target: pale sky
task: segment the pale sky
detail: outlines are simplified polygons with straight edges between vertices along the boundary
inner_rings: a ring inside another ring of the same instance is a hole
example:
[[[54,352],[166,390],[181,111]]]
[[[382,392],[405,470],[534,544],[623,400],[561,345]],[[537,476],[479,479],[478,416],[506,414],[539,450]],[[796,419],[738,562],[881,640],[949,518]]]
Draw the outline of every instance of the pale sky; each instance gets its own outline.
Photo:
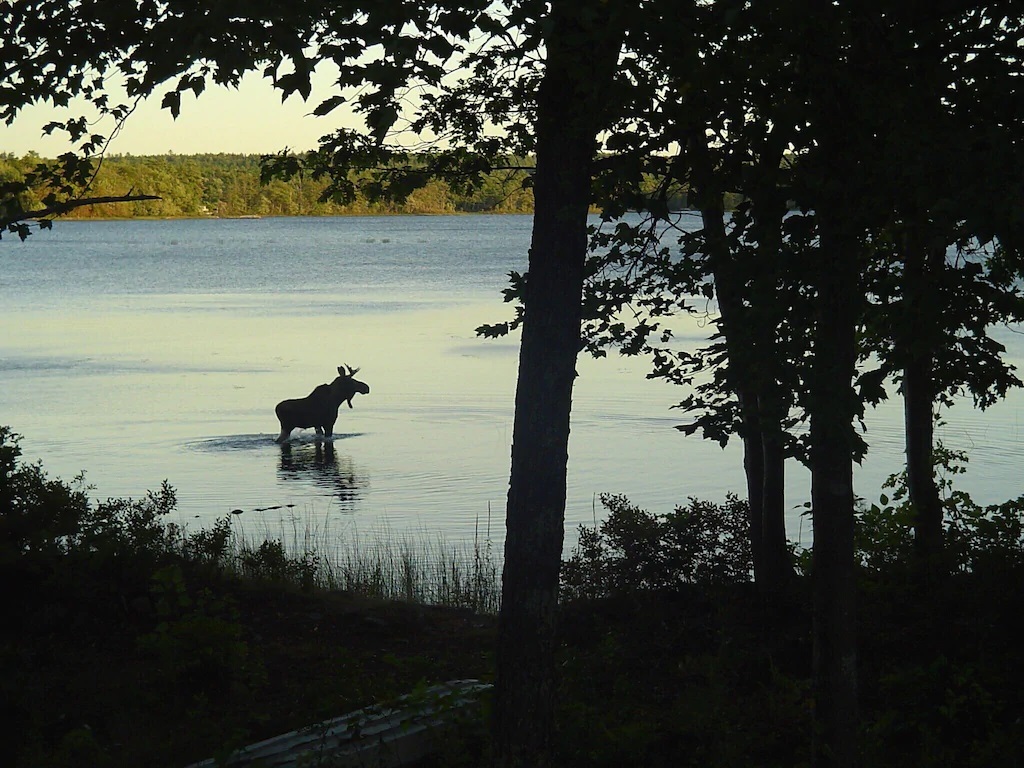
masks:
[[[342,106],[326,117],[315,117],[311,113],[322,99],[331,94],[329,77],[319,79],[321,84],[307,103],[295,94],[283,103],[268,81],[255,74],[249,74],[237,90],[211,86],[197,99],[189,93],[183,94],[181,113],[175,121],[160,105],[163,91],[138,107],[109,148],[108,153],[133,155],[219,153],[259,154],[276,152],[286,147],[299,151],[315,148],[318,138],[344,124],[353,127],[360,123]],[[53,120],[65,120],[79,112],[38,106],[22,112],[12,125],[0,124],[0,153],[11,153],[20,156],[34,150],[43,157],[53,157],[72,148],[64,137],[42,135],[42,126]],[[109,135],[110,125],[100,125],[94,130],[103,135]]]

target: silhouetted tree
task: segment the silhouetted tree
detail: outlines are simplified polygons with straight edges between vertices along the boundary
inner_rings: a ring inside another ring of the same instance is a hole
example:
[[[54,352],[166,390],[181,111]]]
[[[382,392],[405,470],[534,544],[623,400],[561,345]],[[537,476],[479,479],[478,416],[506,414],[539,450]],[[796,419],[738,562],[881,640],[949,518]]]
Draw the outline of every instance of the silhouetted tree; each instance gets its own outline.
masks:
[[[498,648],[498,682],[495,705],[496,746],[502,766],[534,766],[550,764],[554,719],[555,621],[563,540],[571,396],[580,344],[581,302],[587,246],[587,216],[591,199],[591,177],[597,137],[604,115],[604,93],[611,87],[622,34],[608,4],[582,9],[570,2],[554,2],[549,17],[544,74],[537,93],[535,198],[536,204],[528,273],[523,290],[522,336],[516,402]]]

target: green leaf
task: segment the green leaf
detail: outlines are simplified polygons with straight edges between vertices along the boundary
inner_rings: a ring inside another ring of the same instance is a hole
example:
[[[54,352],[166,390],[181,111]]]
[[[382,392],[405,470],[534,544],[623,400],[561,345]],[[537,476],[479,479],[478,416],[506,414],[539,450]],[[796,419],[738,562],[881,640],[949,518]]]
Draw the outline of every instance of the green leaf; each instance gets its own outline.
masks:
[[[170,110],[172,117],[176,119],[180,112],[180,93],[176,91],[170,91],[164,95],[161,105],[161,108],[165,108]]]
[[[334,95],[320,103],[314,110],[313,114],[317,116],[322,116],[326,115],[339,106],[343,104],[347,101],[345,97],[341,95]]]
[[[500,35],[504,30],[504,24],[497,19],[486,13],[481,13],[476,20],[477,26],[483,34],[492,35]]]
[[[509,323],[505,322],[491,325],[486,324],[478,327],[475,330],[476,335],[486,338],[497,338],[502,337],[508,334],[510,330]]]
[[[454,46],[447,40],[443,37],[438,36],[427,39],[424,43],[424,47],[440,59],[445,60],[449,58],[456,50]]]
[[[366,122],[372,133],[374,139],[378,144],[383,142],[388,132],[397,120],[398,116],[398,110],[393,104],[386,104],[384,106],[374,109],[367,115]]]

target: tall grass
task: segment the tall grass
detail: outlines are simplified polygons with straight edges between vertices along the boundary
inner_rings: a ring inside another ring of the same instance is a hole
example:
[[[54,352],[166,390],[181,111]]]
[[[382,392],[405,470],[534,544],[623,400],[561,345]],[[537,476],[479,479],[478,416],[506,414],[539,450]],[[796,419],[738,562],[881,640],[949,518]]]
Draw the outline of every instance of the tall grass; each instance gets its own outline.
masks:
[[[488,534],[477,529],[472,542],[452,543],[437,533],[397,534],[386,527],[377,527],[366,534],[351,525],[344,531],[335,530],[327,517],[321,523],[307,515],[267,521],[257,530],[240,517],[226,518],[218,523],[225,532],[223,554],[218,558],[225,567],[244,578],[282,581],[306,589],[341,590],[368,597],[463,608],[482,613],[497,613],[500,601],[500,567]]]

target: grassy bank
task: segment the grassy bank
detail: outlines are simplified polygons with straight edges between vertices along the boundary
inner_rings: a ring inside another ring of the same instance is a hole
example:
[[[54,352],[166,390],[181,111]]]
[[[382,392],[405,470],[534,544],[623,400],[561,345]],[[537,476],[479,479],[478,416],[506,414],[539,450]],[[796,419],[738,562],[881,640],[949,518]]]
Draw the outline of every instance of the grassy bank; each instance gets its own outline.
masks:
[[[299,589],[344,592],[368,598],[465,609],[484,614],[496,614],[500,603],[500,563],[490,540],[478,531],[473,541],[457,544],[449,542],[442,536],[427,533],[399,535],[382,527],[363,534],[352,527],[343,532],[332,530],[327,522],[321,527],[313,526],[307,518],[279,522],[276,527],[246,525],[241,518],[226,517],[215,528],[224,539],[224,553],[219,557],[225,569],[235,578],[251,581],[276,581]]]

